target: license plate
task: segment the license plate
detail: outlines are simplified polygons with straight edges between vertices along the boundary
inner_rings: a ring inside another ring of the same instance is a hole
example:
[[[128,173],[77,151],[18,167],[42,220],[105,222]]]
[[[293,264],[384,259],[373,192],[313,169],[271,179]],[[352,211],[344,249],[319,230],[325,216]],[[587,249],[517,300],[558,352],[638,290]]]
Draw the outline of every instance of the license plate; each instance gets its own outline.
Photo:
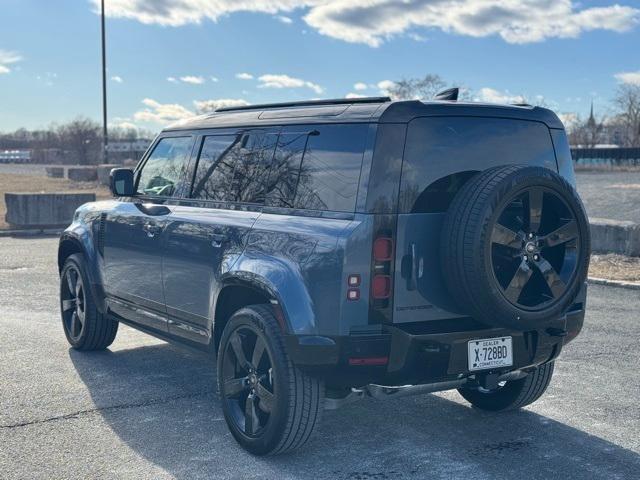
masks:
[[[472,371],[497,368],[498,367],[511,366],[513,362],[512,337],[502,337],[473,340],[468,342],[468,369]]]

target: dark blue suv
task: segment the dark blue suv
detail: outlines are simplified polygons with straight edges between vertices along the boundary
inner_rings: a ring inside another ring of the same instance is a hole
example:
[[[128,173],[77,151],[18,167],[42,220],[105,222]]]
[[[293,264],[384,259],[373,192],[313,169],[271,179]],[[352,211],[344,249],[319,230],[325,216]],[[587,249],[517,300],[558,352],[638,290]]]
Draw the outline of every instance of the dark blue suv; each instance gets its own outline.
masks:
[[[60,239],[59,254],[61,315],[67,340],[78,350],[104,349],[112,343],[120,322],[166,340],[178,342],[216,354],[218,387],[226,420],[237,442],[254,454],[282,453],[305,444],[324,411],[367,395],[379,398],[454,389],[476,407],[489,410],[517,409],[538,399],[550,382],[556,357],[583,325],[590,244],[585,211],[576,193],[571,156],[563,125],[551,110],[525,105],[492,105],[445,100],[392,102],[386,97],[227,108],[170,126],[158,136],[135,170],[116,169],[110,174],[114,199],[82,205]]]

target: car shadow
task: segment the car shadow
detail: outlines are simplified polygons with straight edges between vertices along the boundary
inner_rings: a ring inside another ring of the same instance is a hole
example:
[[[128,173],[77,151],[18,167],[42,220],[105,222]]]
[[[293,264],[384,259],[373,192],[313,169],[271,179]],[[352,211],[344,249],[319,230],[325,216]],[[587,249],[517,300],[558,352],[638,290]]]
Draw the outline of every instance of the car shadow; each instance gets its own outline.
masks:
[[[125,350],[85,353],[70,350],[70,358],[105,422],[129,448],[176,478],[314,478],[351,479],[424,478],[500,478],[504,479],[541,478],[639,478],[640,455],[593,435],[527,410],[500,414],[484,413],[439,395],[428,395],[381,401],[366,399],[334,411],[326,411],[314,441],[301,451],[280,457],[257,458],[245,453],[231,437],[224,421],[215,387],[215,365],[211,356],[193,353],[164,343]]]

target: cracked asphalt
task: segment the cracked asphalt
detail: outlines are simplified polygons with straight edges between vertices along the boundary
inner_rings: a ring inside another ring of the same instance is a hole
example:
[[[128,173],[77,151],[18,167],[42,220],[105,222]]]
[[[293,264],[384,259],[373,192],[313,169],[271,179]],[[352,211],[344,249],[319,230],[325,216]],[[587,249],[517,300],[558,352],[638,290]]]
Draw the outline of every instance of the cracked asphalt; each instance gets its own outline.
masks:
[[[535,404],[519,412],[492,414],[475,411],[454,392],[383,401],[369,399],[326,413],[313,444],[293,455],[271,458],[253,458],[238,447],[226,429],[214,385],[214,366],[211,359],[167,344],[122,326],[110,350],[98,353],[79,353],[68,348],[57,315],[56,238],[0,238],[0,479],[126,478],[357,479],[524,479],[572,478],[607,479],[640,479],[640,368],[639,325],[640,291],[591,286],[585,330],[562,354],[548,393]]]

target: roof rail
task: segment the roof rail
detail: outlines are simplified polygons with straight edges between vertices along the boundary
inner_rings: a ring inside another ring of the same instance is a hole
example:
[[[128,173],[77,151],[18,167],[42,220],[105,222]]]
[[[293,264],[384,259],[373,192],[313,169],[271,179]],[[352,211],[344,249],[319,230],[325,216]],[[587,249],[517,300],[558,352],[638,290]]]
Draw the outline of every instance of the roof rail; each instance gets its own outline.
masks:
[[[225,107],[219,108],[214,111],[218,112],[251,110],[293,107],[310,106],[335,105],[347,104],[378,103],[383,103],[392,101],[389,96],[382,96],[380,97],[344,98],[336,99],[330,99],[303,101],[278,103],[262,104],[239,106]]]

